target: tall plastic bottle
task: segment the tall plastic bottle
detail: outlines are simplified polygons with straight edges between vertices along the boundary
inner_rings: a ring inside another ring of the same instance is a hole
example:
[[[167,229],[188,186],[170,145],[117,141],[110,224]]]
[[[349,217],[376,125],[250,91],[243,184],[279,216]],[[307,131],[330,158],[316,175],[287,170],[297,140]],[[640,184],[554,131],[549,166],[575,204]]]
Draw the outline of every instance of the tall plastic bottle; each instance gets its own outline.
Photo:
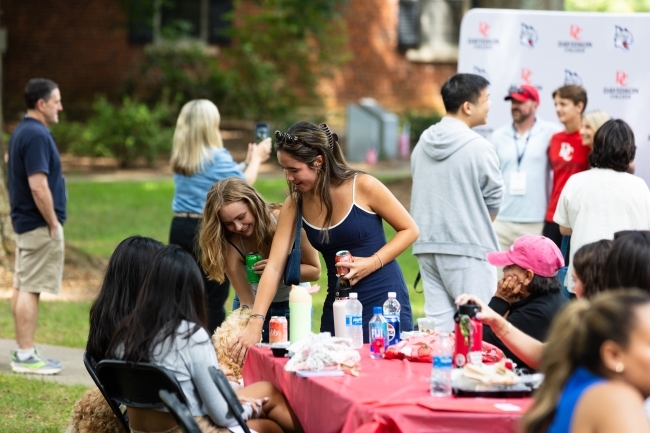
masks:
[[[373,317],[369,323],[370,358],[377,359],[383,358],[387,345],[386,345],[388,338],[388,331],[386,319],[382,316],[382,307],[376,305],[373,309]]]
[[[430,390],[431,396],[450,396],[452,393],[452,376],[451,378],[452,369],[453,346],[448,332],[441,332],[438,337],[433,346],[431,386]]]
[[[333,310],[335,334],[335,337],[348,338],[346,326],[346,312],[345,307],[349,299],[350,289],[349,284],[341,277],[339,277],[335,290],[335,300],[333,304]]]
[[[352,348],[358,349],[363,347],[363,323],[362,321],[363,307],[358,298],[358,294],[353,292],[349,294],[349,299],[345,306],[346,334],[347,337],[352,339]]]
[[[312,298],[305,287],[293,285],[289,295],[290,323],[289,328],[290,342],[292,344],[310,336],[311,330]]]
[[[387,301],[383,305],[383,314],[388,324],[388,336],[389,340],[386,346],[390,346],[395,344],[401,340],[401,335],[400,316],[401,306],[396,297],[396,292],[389,292]]]

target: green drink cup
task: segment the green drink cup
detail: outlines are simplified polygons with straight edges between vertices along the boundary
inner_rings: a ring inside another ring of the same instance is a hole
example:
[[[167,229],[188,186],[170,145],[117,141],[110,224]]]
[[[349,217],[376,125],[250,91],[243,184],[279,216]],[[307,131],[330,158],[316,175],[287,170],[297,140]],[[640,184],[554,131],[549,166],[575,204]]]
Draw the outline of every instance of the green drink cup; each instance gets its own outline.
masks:
[[[262,255],[257,253],[249,253],[246,257],[246,271],[248,282],[252,284],[256,284],[260,282],[261,276],[257,274],[253,269],[253,266],[262,259]]]

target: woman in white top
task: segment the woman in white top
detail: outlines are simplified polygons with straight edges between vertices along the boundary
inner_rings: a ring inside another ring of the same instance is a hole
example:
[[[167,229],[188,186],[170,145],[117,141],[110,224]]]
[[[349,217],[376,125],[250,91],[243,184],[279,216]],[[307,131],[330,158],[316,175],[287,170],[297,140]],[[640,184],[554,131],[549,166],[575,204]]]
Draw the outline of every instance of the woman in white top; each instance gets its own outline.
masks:
[[[593,150],[588,159],[593,169],[572,175],[562,191],[554,217],[554,221],[559,224],[561,233],[571,237],[571,255],[569,261],[570,270],[567,274],[567,289],[572,290],[573,282],[571,275],[573,252],[586,244],[602,239],[611,239],[616,232],[624,230],[650,230],[650,191],[644,180],[626,172],[635,156],[636,148],[633,131],[623,120],[617,119],[606,122],[595,134]]]
[[[203,433],[242,432],[234,417],[229,411],[225,400],[212,380],[209,371],[209,367],[219,368],[216,352],[206,330],[207,314],[201,273],[193,257],[177,245],[168,245],[156,253],[148,267],[132,313],[125,318],[115,332],[108,353],[109,357],[134,362],[150,362],[165,368],[175,376],[181,387],[191,413],[196,419]],[[283,395],[268,382],[258,382],[235,391],[244,407],[243,417],[251,429],[260,433],[301,432],[302,428]],[[167,412],[150,409],[127,407],[131,432],[180,432],[173,417]]]

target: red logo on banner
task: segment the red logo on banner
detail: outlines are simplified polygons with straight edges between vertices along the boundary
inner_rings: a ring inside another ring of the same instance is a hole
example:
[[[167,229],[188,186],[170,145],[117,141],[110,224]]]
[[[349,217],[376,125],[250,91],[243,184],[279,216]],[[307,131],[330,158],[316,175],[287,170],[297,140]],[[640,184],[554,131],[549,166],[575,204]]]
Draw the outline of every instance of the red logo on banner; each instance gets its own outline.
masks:
[[[627,85],[628,74],[623,71],[616,71],[616,81],[620,86],[624,87],[628,86]]]
[[[580,34],[582,30],[579,26],[575,25],[571,25],[570,28],[570,35],[574,40],[579,41],[580,39]]]
[[[488,32],[490,28],[489,24],[485,22],[479,22],[479,32],[483,37],[487,38],[489,37]]]
[[[531,70],[526,68],[522,68],[521,71],[521,80],[524,84],[531,85],[532,85],[531,81],[530,80],[532,75],[532,71]]]

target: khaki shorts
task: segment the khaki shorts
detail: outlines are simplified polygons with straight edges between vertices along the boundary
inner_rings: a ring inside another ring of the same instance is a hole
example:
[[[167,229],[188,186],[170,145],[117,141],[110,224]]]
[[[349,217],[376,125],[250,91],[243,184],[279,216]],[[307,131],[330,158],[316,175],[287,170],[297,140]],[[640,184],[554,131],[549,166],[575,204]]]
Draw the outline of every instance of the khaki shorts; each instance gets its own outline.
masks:
[[[31,231],[16,235],[16,252],[14,282],[14,288],[24,292],[59,294],[62,280],[64,257],[64,237],[62,225],[54,238],[50,237],[49,226],[44,226]]]

